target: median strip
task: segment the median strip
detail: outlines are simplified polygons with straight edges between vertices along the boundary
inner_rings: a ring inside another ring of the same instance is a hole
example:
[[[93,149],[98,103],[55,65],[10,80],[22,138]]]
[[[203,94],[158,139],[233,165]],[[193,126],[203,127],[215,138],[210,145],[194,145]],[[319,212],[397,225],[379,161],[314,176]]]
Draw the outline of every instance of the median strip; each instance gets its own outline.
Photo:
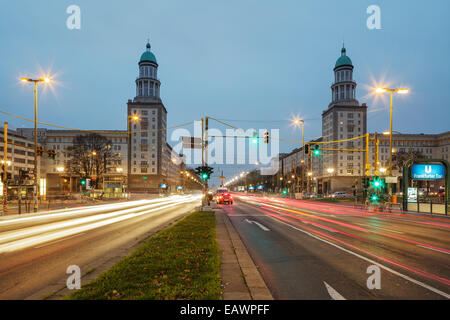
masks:
[[[68,297],[68,299],[82,300],[97,299],[152,299],[161,300],[184,299],[221,299],[220,261],[215,229],[215,218],[213,212],[195,212],[174,225],[151,237],[129,256],[122,259],[110,269],[100,275],[97,279],[86,285]]]

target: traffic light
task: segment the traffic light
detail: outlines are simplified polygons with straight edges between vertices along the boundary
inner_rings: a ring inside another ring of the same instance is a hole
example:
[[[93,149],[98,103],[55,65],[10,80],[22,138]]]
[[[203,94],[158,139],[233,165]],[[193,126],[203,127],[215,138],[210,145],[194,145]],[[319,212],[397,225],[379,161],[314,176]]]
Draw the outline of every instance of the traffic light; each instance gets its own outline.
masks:
[[[48,157],[51,159],[55,160],[56,155],[56,151],[54,150],[48,150],[47,153],[48,153]]]
[[[385,179],[381,179],[380,177],[374,176],[369,179],[365,180],[367,181],[366,186],[368,188],[369,194],[369,200],[374,204],[378,203],[380,201],[385,200],[387,196],[386,193],[386,188]]]
[[[269,130],[268,132],[267,130],[264,134],[264,142],[265,144],[269,144],[270,138]]]
[[[287,190],[285,188],[282,192],[283,195],[286,195],[287,194]]]
[[[86,184],[86,179],[82,179],[80,182],[80,185],[85,186]]]
[[[44,147],[37,147],[37,156],[42,156],[44,151],[43,148]]]
[[[309,144],[307,144],[303,147],[305,147],[305,154],[308,154],[309,152]]]
[[[320,148],[319,150],[319,145],[315,145],[314,148],[313,155],[316,156],[320,156],[321,152]]]
[[[201,167],[197,167],[196,170],[196,174],[199,175],[202,180],[206,180],[210,179],[210,177],[213,172],[213,168],[208,166],[205,166]]]
[[[251,140],[253,144],[257,144],[259,142],[259,138],[256,132],[256,130],[253,134],[252,138]]]

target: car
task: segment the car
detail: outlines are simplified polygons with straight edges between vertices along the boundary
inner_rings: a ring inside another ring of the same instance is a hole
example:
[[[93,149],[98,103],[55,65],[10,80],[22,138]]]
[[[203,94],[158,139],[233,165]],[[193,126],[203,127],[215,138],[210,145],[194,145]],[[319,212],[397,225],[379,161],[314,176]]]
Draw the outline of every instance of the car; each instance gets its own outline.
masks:
[[[347,193],[342,191],[338,191],[340,192],[335,192],[330,196],[333,198],[342,198],[347,197]]]
[[[233,198],[226,188],[222,188],[220,189],[218,189],[216,194],[215,199],[217,204],[233,204]]]

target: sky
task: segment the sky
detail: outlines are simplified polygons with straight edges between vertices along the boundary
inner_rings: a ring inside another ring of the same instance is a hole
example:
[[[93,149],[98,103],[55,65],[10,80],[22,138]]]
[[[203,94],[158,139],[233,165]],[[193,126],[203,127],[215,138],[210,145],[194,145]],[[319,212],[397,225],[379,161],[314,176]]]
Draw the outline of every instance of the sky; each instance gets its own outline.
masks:
[[[450,2],[446,0],[433,0],[431,5],[422,1],[392,0],[331,0],[313,1],[279,0],[204,0],[178,1],[172,0],[100,1],[77,0],[67,1],[34,1],[22,0],[2,3],[0,14],[0,110],[30,118],[34,118],[32,85],[19,82],[21,76],[37,76],[50,73],[55,80],[52,87],[40,88],[38,102],[38,117],[40,121],[80,129],[126,129],[126,101],[135,97],[135,80],[138,72],[137,63],[148,38],[159,64],[158,76],[161,82],[161,98],[168,112],[168,127],[210,116],[243,128],[279,129],[281,139],[300,140],[300,130],[290,125],[289,120],[296,116],[305,119],[305,140],[321,137],[321,115],[331,100],[330,86],[333,80],[333,68],[344,42],[355,67],[354,76],[357,83],[357,100],[368,105],[368,130],[382,132],[389,127],[388,95],[375,96],[372,89],[378,85],[410,88],[410,95],[394,97],[394,130],[406,133],[438,133],[450,130],[450,98],[448,91],[450,84],[450,39],[448,35]],[[66,22],[69,15],[65,10],[71,5],[78,5],[81,11],[81,29],[67,29]],[[369,15],[366,10],[372,4],[381,8],[381,29],[369,30],[366,24]],[[12,128],[31,127],[32,123],[0,114],[0,122],[7,121]],[[288,152],[299,145],[286,142],[280,144],[280,152]],[[228,176],[242,169],[222,166]],[[223,130],[223,125],[210,123],[214,127]]]

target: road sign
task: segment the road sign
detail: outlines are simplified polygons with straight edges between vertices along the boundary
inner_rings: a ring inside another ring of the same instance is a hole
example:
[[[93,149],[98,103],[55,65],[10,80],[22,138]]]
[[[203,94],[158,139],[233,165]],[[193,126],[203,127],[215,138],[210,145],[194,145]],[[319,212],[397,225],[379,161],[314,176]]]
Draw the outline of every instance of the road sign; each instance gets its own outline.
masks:
[[[220,181],[225,181],[226,179],[226,177],[224,176],[220,176]]]
[[[411,168],[411,173],[412,179],[423,180],[433,180],[444,179],[445,175],[445,169],[444,165],[436,164],[414,164]]]
[[[202,149],[202,140],[201,138],[191,137],[182,137],[182,148],[185,149]]]
[[[389,184],[394,184],[398,182],[398,177],[394,176],[390,177],[385,177],[385,182]]]

